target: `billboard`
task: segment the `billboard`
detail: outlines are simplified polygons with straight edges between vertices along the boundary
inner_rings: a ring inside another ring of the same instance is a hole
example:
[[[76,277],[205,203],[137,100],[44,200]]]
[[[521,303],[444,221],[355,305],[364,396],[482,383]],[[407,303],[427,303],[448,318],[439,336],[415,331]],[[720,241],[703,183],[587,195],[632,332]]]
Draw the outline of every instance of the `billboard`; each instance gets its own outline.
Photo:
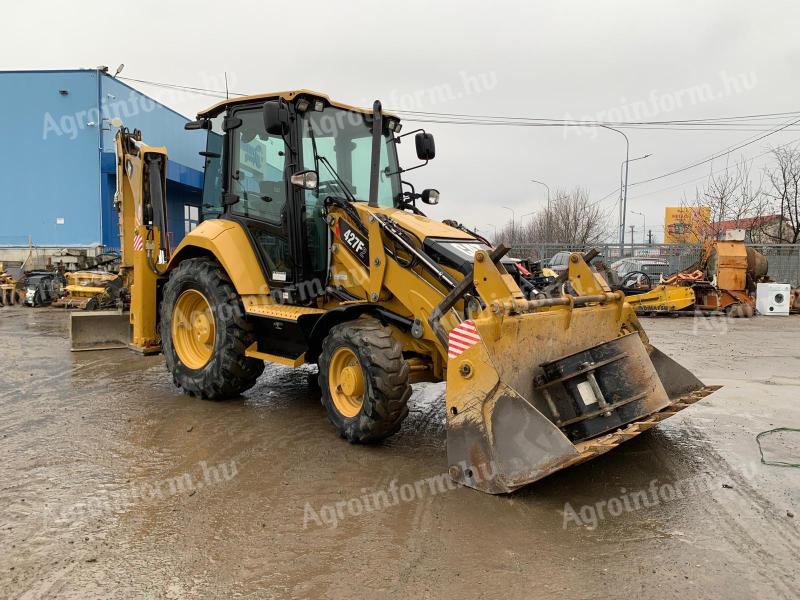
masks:
[[[711,211],[710,207],[682,207],[665,207],[665,216],[664,243],[697,243],[704,237],[703,233],[708,230]]]

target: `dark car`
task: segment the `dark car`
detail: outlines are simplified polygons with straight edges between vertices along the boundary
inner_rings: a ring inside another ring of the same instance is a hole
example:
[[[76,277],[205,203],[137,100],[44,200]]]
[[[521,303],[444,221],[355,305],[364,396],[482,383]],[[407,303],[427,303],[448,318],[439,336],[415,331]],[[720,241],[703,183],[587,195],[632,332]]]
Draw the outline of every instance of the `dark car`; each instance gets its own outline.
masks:
[[[60,296],[63,288],[67,283],[63,275],[57,272],[47,271],[32,271],[25,276],[24,286],[25,292],[24,305],[36,307],[48,305]]]

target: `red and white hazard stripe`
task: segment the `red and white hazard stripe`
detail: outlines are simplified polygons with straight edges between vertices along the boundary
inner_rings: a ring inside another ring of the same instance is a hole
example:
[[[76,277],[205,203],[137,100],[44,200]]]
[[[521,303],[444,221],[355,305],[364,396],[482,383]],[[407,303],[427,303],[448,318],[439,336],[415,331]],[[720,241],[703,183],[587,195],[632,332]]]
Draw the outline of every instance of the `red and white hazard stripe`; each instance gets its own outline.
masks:
[[[466,320],[449,332],[448,343],[448,358],[453,359],[476,344],[481,340],[480,336],[474,324],[471,320]]]
[[[142,236],[137,233],[134,238],[133,243],[134,250],[139,251],[143,250],[144,247],[143,240]]]

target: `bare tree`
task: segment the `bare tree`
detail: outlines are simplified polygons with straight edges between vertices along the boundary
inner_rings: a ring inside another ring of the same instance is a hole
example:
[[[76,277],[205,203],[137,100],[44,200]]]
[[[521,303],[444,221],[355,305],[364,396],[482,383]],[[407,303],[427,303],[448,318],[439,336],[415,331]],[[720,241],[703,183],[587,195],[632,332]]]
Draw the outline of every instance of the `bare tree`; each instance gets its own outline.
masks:
[[[769,185],[768,197],[771,199],[774,212],[778,215],[777,223],[765,224],[761,227],[762,234],[773,242],[796,244],[800,238],[800,151],[797,146],[772,149],[772,154],[775,165],[766,169],[766,174]]]
[[[551,197],[550,209],[544,208],[538,211],[525,223],[515,223],[513,233],[511,223],[506,224],[498,233],[498,241],[507,244],[562,243],[566,246],[583,246],[602,242],[607,236],[608,214],[598,203],[590,201],[588,191],[583,188],[577,187],[571,191],[555,190]]]
[[[691,208],[686,214],[693,222],[685,225],[692,228],[701,240],[719,238],[724,231],[733,228],[758,229],[769,212],[769,204],[767,196],[763,192],[763,181],[755,182],[751,175],[751,164],[744,156],[735,164],[717,172],[713,171],[713,163],[706,183],[696,191],[696,197]],[[710,213],[707,224],[695,216],[705,207]]]

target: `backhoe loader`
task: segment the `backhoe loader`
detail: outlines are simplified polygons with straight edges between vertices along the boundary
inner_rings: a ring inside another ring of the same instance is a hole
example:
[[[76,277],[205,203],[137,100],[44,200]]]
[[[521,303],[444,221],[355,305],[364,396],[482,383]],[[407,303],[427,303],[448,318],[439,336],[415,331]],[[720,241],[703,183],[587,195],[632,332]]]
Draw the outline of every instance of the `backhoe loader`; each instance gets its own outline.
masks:
[[[403,174],[435,158],[434,136],[421,129],[401,134],[401,120],[375,103],[371,110],[347,106],[308,89],[227,99],[198,114],[186,127],[207,132],[203,202],[222,216],[204,221],[172,249],[167,242],[164,194],[166,150],[145,145],[139,133],[120,128],[117,134],[117,170],[122,242],[122,269],[131,290],[130,346],[144,352],[162,351],[175,384],[191,395],[209,399],[234,397],[254,386],[267,361],[293,367],[317,363],[322,402],[336,431],[350,442],[378,442],[397,432],[407,414],[412,381],[446,381],[445,403],[448,471],[456,482],[491,494],[505,493],[611,449],[714,391],[651,345],[622,292],[613,292],[580,254],[572,254],[559,289],[572,292],[533,298],[524,294],[507,268],[514,265],[503,246],[492,248],[468,232],[425,217],[419,205],[439,202],[435,188],[418,192],[403,180]],[[401,168],[397,148],[413,134],[419,165]]]

